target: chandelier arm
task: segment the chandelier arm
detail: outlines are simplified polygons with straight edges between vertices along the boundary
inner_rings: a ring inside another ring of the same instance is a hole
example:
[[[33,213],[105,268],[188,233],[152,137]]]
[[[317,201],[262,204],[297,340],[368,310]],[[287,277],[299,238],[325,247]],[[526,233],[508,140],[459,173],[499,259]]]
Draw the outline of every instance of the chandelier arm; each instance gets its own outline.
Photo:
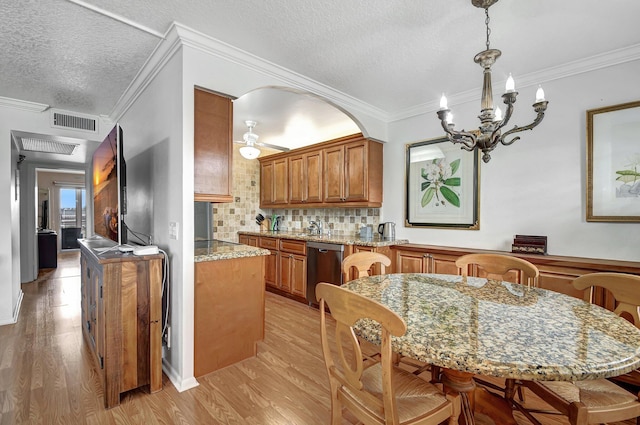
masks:
[[[504,145],[508,146],[517,141],[520,137],[516,137],[509,141],[505,141],[506,137],[512,134],[517,133],[524,131],[531,130],[535,127],[541,122],[544,117],[547,101],[535,103],[534,106],[537,112],[537,116],[532,123],[526,126],[519,127],[515,126],[510,130],[506,131],[500,138],[500,142]],[[539,105],[543,103],[545,105]]]
[[[449,109],[440,109],[437,113],[439,119],[442,127],[448,136],[449,141],[455,144],[462,144],[461,148],[471,152],[475,148],[476,144],[476,138],[475,134],[463,131],[459,132],[454,130],[454,124],[447,123],[447,117],[450,111]]]
[[[462,145],[461,148],[471,152],[477,145],[477,138],[475,134],[468,132],[463,131],[451,131],[449,134],[449,139],[453,144],[457,143]]]

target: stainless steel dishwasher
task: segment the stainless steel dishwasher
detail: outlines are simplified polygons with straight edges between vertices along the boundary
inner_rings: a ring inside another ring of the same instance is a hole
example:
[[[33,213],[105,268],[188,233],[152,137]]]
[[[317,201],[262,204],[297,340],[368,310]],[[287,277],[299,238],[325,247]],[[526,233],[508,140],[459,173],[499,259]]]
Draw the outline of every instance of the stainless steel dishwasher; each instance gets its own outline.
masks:
[[[319,302],[316,298],[315,288],[317,283],[324,282],[338,285],[342,285],[342,277],[341,264],[343,259],[344,249],[344,245],[338,244],[309,241],[307,243],[307,282],[306,295],[309,305],[318,306]]]

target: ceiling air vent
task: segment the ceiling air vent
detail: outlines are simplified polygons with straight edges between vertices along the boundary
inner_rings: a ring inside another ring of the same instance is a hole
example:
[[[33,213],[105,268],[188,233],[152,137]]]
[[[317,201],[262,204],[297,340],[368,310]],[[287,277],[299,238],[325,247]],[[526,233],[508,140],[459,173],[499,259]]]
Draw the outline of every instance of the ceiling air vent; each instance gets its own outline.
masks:
[[[71,155],[79,144],[70,143],[66,143],[54,140],[25,137],[18,137],[20,151],[27,151]]]
[[[96,117],[79,115],[81,114],[68,113],[61,111],[52,110],[51,115],[51,127],[57,128],[72,129],[97,133],[98,130]]]

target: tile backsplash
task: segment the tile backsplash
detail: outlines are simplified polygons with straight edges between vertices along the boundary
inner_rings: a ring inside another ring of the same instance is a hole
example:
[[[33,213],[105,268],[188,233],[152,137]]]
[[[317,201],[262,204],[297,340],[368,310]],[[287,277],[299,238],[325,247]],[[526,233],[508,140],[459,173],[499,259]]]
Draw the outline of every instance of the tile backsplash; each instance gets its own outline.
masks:
[[[213,234],[215,239],[234,242],[238,240],[237,231],[259,231],[260,227],[256,222],[255,216],[259,213],[266,217],[271,217],[273,213],[281,217],[280,225],[282,230],[295,231],[306,231],[310,221],[322,220],[324,232],[330,230],[335,234],[347,235],[356,234],[362,226],[371,225],[375,231],[379,222],[379,208],[309,208],[259,209],[260,193],[260,166],[258,160],[247,160],[238,153],[239,145],[235,145],[233,163],[233,185],[234,203],[213,203]]]

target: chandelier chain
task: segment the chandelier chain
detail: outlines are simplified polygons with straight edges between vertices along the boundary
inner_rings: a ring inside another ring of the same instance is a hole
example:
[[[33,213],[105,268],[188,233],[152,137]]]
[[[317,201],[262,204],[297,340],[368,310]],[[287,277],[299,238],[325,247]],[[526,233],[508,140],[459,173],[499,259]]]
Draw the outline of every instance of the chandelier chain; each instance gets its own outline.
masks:
[[[486,20],[485,18],[486,32],[486,49],[489,50],[490,48],[490,36],[491,30],[489,26],[490,22],[489,12],[488,11],[488,6],[485,10]]]

